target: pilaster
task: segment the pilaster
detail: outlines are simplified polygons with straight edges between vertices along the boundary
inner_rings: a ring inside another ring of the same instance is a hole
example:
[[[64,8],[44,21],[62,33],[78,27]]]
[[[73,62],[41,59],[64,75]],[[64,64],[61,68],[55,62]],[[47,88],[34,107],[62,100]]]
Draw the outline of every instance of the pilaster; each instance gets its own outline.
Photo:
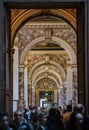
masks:
[[[17,86],[19,86],[18,82],[19,78],[18,75],[19,77],[18,72],[19,74],[18,67],[19,67],[18,62],[18,58],[19,60],[18,55],[18,47],[16,46],[14,46],[15,52],[13,56],[13,111],[16,111],[17,110],[17,106],[19,98],[19,87]]]

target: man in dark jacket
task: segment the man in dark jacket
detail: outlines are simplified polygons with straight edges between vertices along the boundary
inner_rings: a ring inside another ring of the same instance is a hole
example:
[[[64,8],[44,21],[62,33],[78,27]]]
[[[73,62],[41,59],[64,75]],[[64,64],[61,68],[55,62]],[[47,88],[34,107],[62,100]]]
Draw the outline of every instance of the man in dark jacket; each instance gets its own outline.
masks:
[[[9,118],[7,113],[5,112],[0,112],[0,130],[11,130],[13,129],[9,127]]]

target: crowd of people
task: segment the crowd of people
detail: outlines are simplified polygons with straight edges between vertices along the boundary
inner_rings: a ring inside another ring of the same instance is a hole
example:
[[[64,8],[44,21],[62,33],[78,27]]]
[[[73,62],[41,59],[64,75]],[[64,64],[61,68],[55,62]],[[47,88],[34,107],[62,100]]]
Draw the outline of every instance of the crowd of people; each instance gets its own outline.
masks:
[[[0,111],[0,130],[89,130],[89,116],[85,114],[85,109],[83,105],[81,104],[79,104],[73,108],[72,107],[71,105],[67,105],[66,109],[64,110],[63,111],[61,107],[52,107],[48,110],[44,108],[40,108],[38,109],[35,107],[23,110],[19,110],[19,109],[14,112],[14,115],[13,120],[10,121],[9,118],[8,114],[5,112]]]

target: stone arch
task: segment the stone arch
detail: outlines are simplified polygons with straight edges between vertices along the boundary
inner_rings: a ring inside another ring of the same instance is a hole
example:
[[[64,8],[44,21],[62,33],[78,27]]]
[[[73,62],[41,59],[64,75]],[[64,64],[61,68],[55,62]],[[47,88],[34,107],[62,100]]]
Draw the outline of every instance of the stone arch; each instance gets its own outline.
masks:
[[[25,48],[22,53],[20,60],[20,64],[23,64],[24,62],[25,57],[27,54],[30,49],[31,51],[32,46],[33,46],[38,43],[45,40],[45,37],[39,37],[41,38],[37,38],[29,43]]]
[[[11,25],[11,33],[12,31],[11,36],[12,34],[11,39],[11,43],[13,43],[14,39],[15,36],[18,29],[20,28],[21,24],[25,23],[23,22],[27,20],[26,19],[36,16],[41,15],[42,14],[42,10],[41,9],[35,10],[37,9],[31,9],[29,10],[23,10],[12,20]],[[69,10],[57,9],[51,9],[50,12],[51,15],[55,15],[60,17],[64,17],[66,20],[67,21],[76,29],[76,17],[74,16],[69,12],[67,11]]]
[[[66,75],[65,71],[62,66],[54,61],[50,60],[49,63],[49,64],[54,66],[58,68],[60,71],[61,69],[62,74],[64,78],[65,79],[66,79]],[[33,66],[31,70],[30,71],[29,76],[31,79],[32,74],[37,67],[45,64],[47,62],[43,61],[41,61],[39,62]]]
[[[56,37],[52,36],[52,38],[51,38],[53,43],[59,45],[65,49],[68,53],[71,59],[72,64],[76,64],[76,55],[73,49],[68,43],[61,39]],[[27,55],[28,51],[31,50],[32,46],[33,46],[38,43],[45,40],[45,37],[39,37],[41,38],[37,38],[29,43],[25,48],[22,53],[20,60],[20,64],[24,64],[24,60],[26,55]]]
[[[68,43],[61,39],[57,37],[52,36],[51,39],[53,42],[54,43],[61,46],[62,47],[66,50],[71,58],[72,64],[76,64],[77,60],[76,62],[77,57],[76,59],[76,54],[73,49]]]
[[[61,77],[58,73],[54,71],[49,69],[49,72],[53,73],[58,79],[60,84],[62,83],[62,78]],[[38,75],[44,72],[45,72],[45,70],[41,70],[43,71],[39,71],[36,75],[35,73],[35,76],[32,77],[32,83],[34,83],[36,78],[37,78]]]
[[[56,79],[51,76],[48,76],[49,79],[52,79],[56,84],[58,89],[59,85],[59,84]],[[40,79],[46,78],[45,77],[45,76],[42,76],[36,80],[34,84],[35,87],[37,83]]]

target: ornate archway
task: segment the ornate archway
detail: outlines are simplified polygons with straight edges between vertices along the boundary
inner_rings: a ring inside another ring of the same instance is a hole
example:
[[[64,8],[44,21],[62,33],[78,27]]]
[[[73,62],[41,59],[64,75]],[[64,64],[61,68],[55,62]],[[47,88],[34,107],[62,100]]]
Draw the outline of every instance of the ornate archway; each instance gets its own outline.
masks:
[[[61,21],[60,25],[57,21],[55,24],[55,27],[53,24],[47,23],[47,25],[46,25],[43,23],[38,24],[38,23],[31,23],[27,22],[29,23],[24,24],[22,28],[20,28],[18,32],[14,41],[14,45],[18,47],[19,59],[19,63],[18,61],[19,67],[19,79],[22,81],[19,81],[19,100],[21,100],[21,103],[24,104],[24,91],[25,93],[27,89],[30,93],[28,97],[26,100],[29,98],[30,99],[33,93],[33,83],[36,82],[36,79],[39,78],[39,75],[43,76],[44,75],[40,75],[46,71],[40,71],[38,70],[38,66],[42,66],[43,64],[50,65],[51,69],[49,69],[49,71],[54,79],[56,80],[56,76],[59,81],[58,83],[61,84],[62,87],[66,88],[66,86],[70,86],[68,89],[68,93],[70,88],[72,90],[73,86],[72,79],[71,81],[71,83],[69,83],[69,79],[67,79],[68,75],[68,73],[71,73],[71,78],[72,78],[72,69],[71,69],[74,65],[76,68],[77,58],[76,56],[77,52],[76,48],[77,44],[76,37],[76,33],[72,27],[66,23],[64,22],[63,24]],[[42,53],[44,54],[31,50],[36,47],[34,46],[39,46],[46,45],[46,44],[51,45],[55,45],[53,46],[59,49],[57,52],[57,49],[55,54],[54,50],[53,50],[49,52],[46,51]],[[24,79],[24,73],[27,73],[30,71],[30,77],[28,77],[27,78],[28,74],[26,74],[26,77]],[[32,100],[35,102],[33,99],[28,103],[33,106]],[[15,31],[14,28],[15,25],[13,23],[13,27],[12,31],[14,32]],[[26,87],[22,87],[24,83],[26,86]],[[26,69],[26,71],[24,72],[24,66]],[[51,63],[52,64],[54,68],[51,67]],[[56,71],[60,71],[61,69],[61,73],[60,73]],[[26,78],[28,79],[28,84],[26,82],[27,82]],[[70,84],[65,84],[64,82],[66,82]],[[16,33],[13,33],[13,38],[15,34]],[[70,98],[72,101],[72,96],[71,96]],[[35,59],[33,62],[32,58]],[[29,54],[32,52],[33,52],[31,55]],[[16,25],[18,27],[19,25],[20,24]],[[67,28],[66,32],[65,29],[65,28]],[[27,87],[27,84],[28,86],[30,86],[31,87]],[[69,100],[68,96],[67,99]],[[62,31],[59,30],[62,29]],[[71,91],[71,95],[72,95],[72,93]],[[39,9],[38,12],[40,11]],[[35,12],[34,10],[33,13]],[[30,30],[29,28],[30,26]],[[35,28],[35,32],[34,30]],[[68,38],[67,36],[68,34]],[[37,61],[36,59],[37,57]],[[55,68],[56,66],[56,70]]]

